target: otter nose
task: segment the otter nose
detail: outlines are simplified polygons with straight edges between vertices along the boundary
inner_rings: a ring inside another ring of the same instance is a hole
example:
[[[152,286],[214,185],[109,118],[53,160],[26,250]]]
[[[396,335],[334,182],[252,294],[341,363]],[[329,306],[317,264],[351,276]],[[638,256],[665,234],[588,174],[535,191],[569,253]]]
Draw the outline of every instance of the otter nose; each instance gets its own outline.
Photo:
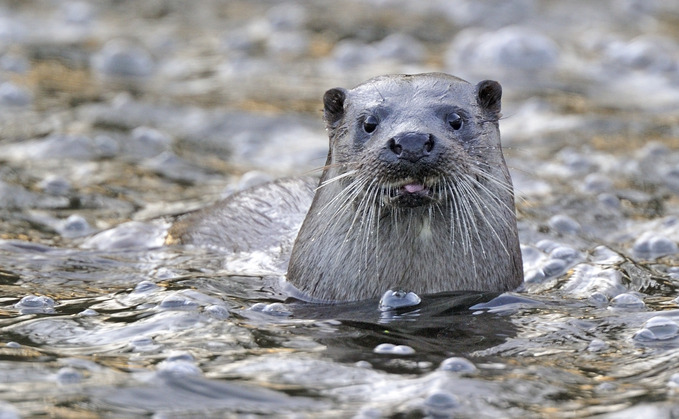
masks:
[[[400,159],[404,159],[411,162],[415,162],[431,153],[435,145],[434,137],[430,134],[411,132],[399,134],[388,140],[388,148]]]

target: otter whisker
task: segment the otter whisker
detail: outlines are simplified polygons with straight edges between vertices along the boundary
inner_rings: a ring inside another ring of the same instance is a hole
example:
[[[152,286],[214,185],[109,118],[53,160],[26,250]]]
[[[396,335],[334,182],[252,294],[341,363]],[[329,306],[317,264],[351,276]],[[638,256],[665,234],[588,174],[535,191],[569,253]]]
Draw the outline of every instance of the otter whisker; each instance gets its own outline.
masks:
[[[338,162],[336,163],[328,164],[310,169],[302,173],[302,175],[309,175],[320,172],[324,172],[330,169],[336,168],[343,169],[352,166],[356,166],[356,162]]]
[[[371,236],[379,237],[379,218],[376,218],[376,212],[378,209],[376,202],[380,194],[380,190],[379,186],[375,185],[371,189],[367,195],[367,200],[368,210],[366,213],[367,220],[365,221],[366,229],[364,238],[363,251],[365,262],[365,268],[368,269],[368,262],[371,252],[375,257],[375,262],[378,267],[377,258],[377,254],[379,249],[376,244],[373,252],[370,251]],[[378,274],[379,270],[375,273]]]
[[[495,220],[500,219],[500,221],[506,221],[506,218],[501,214],[497,214],[492,211],[488,215],[487,206],[482,204],[484,201],[476,191],[472,188],[468,188],[468,197],[470,202],[474,205],[481,216],[480,217],[489,228],[491,232],[496,238],[498,242],[502,247],[505,252],[509,255],[508,249],[506,247],[503,240],[500,237],[491,220]],[[486,209],[484,212],[484,208]]]
[[[473,227],[473,231],[476,236],[477,241],[481,248],[481,253],[486,256],[486,250],[484,245],[484,241],[481,237],[479,231],[477,220],[478,220],[477,214],[482,213],[482,210],[478,206],[477,200],[475,198],[475,192],[468,182],[464,181],[459,183],[460,186],[464,193],[465,201],[468,205],[465,206],[465,210],[467,214],[470,219],[470,223]],[[476,207],[477,211],[476,213],[474,209],[468,204],[471,204]]]
[[[472,262],[475,271],[475,263],[470,235],[470,229],[467,211],[462,205],[463,204],[463,200],[458,193],[458,189],[455,185],[447,184],[448,191],[453,201],[456,217],[452,217],[451,222],[457,221],[457,226],[459,231],[464,253],[466,255],[471,252]]]
[[[503,192],[513,195],[513,187],[511,183],[503,179],[499,178],[493,174],[489,172],[482,170],[474,170],[472,174],[482,177],[483,179],[496,186]]]
[[[477,189],[479,189],[485,193],[485,196],[489,198],[499,205],[499,207],[491,206],[484,204],[483,207],[490,211],[494,217],[499,219],[504,222],[506,226],[511,227],[512,225],[512,219],[513,209],[499,197],[497,193],[481,183],[477,182],[470,177],[469,178]]]
[[[462,223],[461,224],[460,233],[463,239],[464,253],[466,255],[470,255],[474,273],[476,274],[477,270],[475,253],[473,248],[472,239],[472,225],[475,225],[474,221],[470,216],[468,206],[464,205],[465,203],[464,197],[460,195],[460,189],[455,188],[455,194],[456,200],[459,210],[459,218]],[[458,187],[462,185],[458,182]]]
[[[332,199],[321,208],[318,213],[321,214],[327,209],[333,207],[335,203],[340,202],[342,203],[332,216],[336,216],[343,212],[353,204],[356,197],[362,193],[364,189],[363,187],[367,181],[359,179],[355,179],[343,189]]]
[[[363,216],[364,211],[366,204],[365,194],[364,194],[355,211],[354,216],[344,238],[344,242],[348,241],[349,236],[357,222],[359,218],[359,216]],[[375,179],[373,179],[371,183],[365,189],[369,189],[378,181]]]
[[[459,215],[459,213],[456,195],[450,190],[453,186],[449,185],[448,181],[444,177],[443,187],[445,188],[447,197],[453,202],[449,202],[450,212],[450,221],[449,219],[450,227],[450,232],[453,244],[453,248],[455,247],[456,239],[455,229],[459,224],[457,218]],[[462,240],[462,238],[459,239]]]
[[[340,200],[333,199],[328,203],[319,211],[319,215],[327,209],[334,209],[334,212],[328,218],[328,224],[324,231],[333,231],[344,222],[343,214],[348,213],[348,209],[353,205],[357,197],[363,193],[367,181],[357,181],[355,180],[341,191],[335,198],[343,198]],[[340,244],[340,248],[343,248],[346,241],[346,239]],[[352,230],[351,226],[345,235],[348,236]],[[355,212],[354,216],[359,213]]]
[[[347,177],[355,175],[358,171],[359,170],[355,169],[347,172],[321,182],[315,190],[317,191],[322,188],[326,186],[344,178]]]

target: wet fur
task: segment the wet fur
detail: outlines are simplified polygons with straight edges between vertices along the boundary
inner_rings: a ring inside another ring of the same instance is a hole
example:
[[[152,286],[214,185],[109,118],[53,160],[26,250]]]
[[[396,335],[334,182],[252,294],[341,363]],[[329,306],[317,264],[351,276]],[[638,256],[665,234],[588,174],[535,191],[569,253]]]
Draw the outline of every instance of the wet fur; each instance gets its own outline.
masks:
[[[522,266],[515,218],[512,185],[501,150],[498,126],[501,91],[496,83],[485,81],[476,86],[448,75],[430,74],[418,76],[390,76],[374,79],[350,91],[332,89],[325,96],[325,116],[330,137],[330,151],[325,171],[308,215],[296,240],[288,271],[288,281],[315,298],[326,300],[353,300],[379,296],[387,289],[400,288],[422,293],[456,290],[506,291],[518,287],[522,281]],[[399,132],[410,130],[434,132],[443,149],[439,158],[420,174],[429,176],[435,201],[427,205],[404,207],[389,205],[389,186],[411,175],[413,167],[402,170],[389,168],[377,157],[387,139]],[[370,107],[384,107],[385,131],[381,137],[358,142],[360,126],[356,123]],[[436,103],[451,105],[468,112],[467,131],[452,134],[438,116],[428,115]]]

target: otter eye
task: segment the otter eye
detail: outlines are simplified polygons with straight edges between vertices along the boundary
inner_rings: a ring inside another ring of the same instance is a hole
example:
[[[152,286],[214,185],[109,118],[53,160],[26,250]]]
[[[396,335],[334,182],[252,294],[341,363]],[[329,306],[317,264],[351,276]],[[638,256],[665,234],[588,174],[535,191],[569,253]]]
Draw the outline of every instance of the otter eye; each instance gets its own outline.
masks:
[[[462,118],[459,114],[456,113],[452,113],[447,116],[447,121],[449,125],[454,129],[452,130],[458,130],[462,128],[464,122]]]
[[[366,133],[371,133],[375,131],[379,122],[377,118],[372,115],[368,115],[363,122],[363,128]]]

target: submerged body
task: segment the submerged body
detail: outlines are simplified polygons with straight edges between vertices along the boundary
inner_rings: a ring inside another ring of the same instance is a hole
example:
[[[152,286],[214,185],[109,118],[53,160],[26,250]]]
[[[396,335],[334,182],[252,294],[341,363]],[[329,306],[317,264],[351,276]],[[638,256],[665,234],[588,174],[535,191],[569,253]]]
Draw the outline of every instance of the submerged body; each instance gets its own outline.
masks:
[[[290,252],[287,280],[306,295],[318,300],[343,301],[378,297],[386,290],[397,288],[422,294],[454,290],[505,291],[515,289],[523,282],[523,274],[516,222],[512,184],[501,149],[499,127],[501,88],[497,82],[484,81],[475,86],[447,74],[430,73],[418,75],[393,75],[374,78],[350,90],[332,88],[324,96],[324,114],[330,139],[330,148],[322,176],[316,188],[311,187],[308,180],[279,181],[237,194],[213,206],[178,221],[169,232],[168,241],[218,247],[230,251],[252,251],[273,243],[285,261]]]

